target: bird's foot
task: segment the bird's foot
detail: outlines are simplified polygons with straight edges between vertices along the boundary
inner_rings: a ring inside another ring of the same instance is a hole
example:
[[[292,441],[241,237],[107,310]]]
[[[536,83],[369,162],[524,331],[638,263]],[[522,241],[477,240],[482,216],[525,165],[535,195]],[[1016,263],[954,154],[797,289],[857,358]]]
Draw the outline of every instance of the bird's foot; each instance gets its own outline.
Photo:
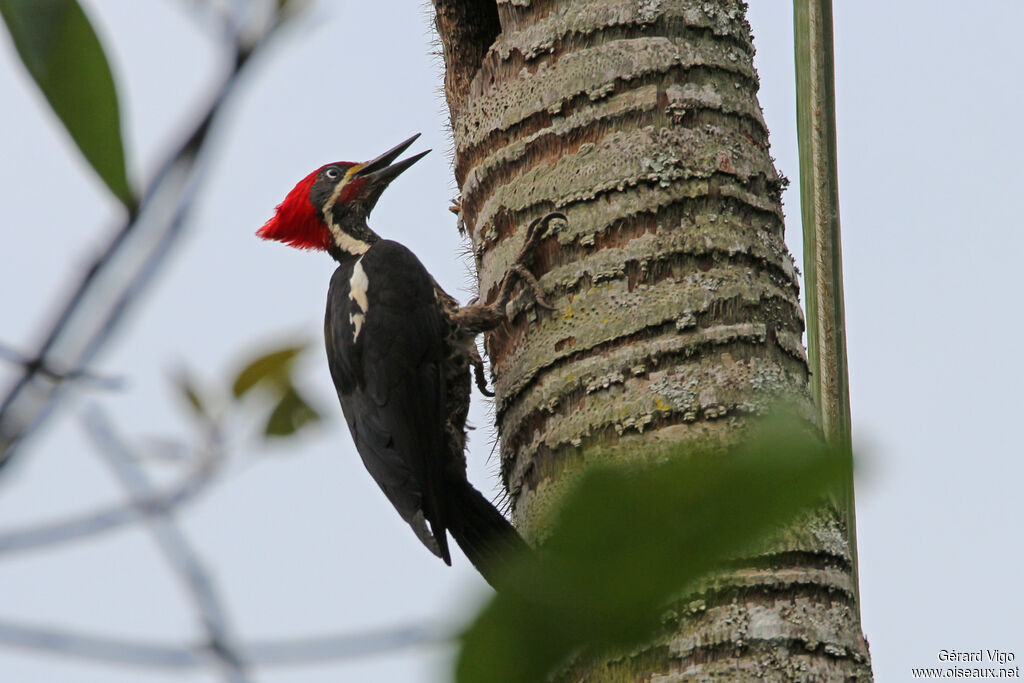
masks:
[[[529,287],[537,305],[547,310],[554,310],[554,306],[549,301],[536,276],[521,263],[515,263],[510,269],[505,278],[511,277],[514,274],[520,279]]]
[[[460,235],[464,236],[466,233],[466,227],[464,217],[462,210],[462,196],[460,195],[451,199],[451,204],[448,210],[457,216],[457,229]]]
[[[551,212],[535,220],[527,227],[525,240],[515,259],[502,280],[495,300],[488,304],[481,304],[476,298],[469,305],[459,308],[454,315],[454,323],[466,334],[472,335],[492,330],[508,319],[507,308],[515,283],[520,280],[529,288],[537,305],[548,310],[554,310],[537,278],[526,266],[533,254],[532,249],[544,235],[549,222],[554,219],[566,220],[565,215],[559,212]],[[483,377],[481,369],[479,377]]]
[[[475,382],[480,392],[487,397],[494,397],[495,393],[489,389],[482,359],[478,353],[474,352],[471,357],[470,361],[473,368]]]
[[[548,310],[554,310],[554,306],[550,302],[540,285],[535,275],[527,268],[527,264],[533,255],[533,250],[545,235],[550,222],[555,219],[568,220],[562,212],[551,212],[532,221],[527,228],[524,242],[511,266],[503,279],[496,304],[503,308],[509,300],[515,279],[520,279],[529,287],[537,305]]]

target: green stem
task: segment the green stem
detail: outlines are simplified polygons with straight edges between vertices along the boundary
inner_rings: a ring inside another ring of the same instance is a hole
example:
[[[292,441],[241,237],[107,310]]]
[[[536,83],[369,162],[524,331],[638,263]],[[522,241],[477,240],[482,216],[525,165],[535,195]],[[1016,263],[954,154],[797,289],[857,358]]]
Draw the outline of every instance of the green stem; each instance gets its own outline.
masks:
[[[811,387],[825,437],[849,455],[852,449],[838,188],[832,13],[832,0],[794,0],[794,20],[797,108],[804,257],[805,294],[809,364],[811,373]],[[851,477],[841,508],[844,512],[852,563],[854,584],[859,596],[853,482]]]

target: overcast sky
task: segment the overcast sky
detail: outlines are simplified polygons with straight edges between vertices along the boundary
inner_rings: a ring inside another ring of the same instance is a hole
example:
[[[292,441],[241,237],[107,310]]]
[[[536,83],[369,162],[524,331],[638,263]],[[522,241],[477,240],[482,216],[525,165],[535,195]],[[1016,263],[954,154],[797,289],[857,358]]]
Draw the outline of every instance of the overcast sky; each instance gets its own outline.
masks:
[[[939,649],[998,648],[1024,658],[1024,594],[1021,589],[1024,447],[1018,434],[1024,381],[1020,352],[1021,156],[1024,3],[1015,0],[941,4],[922,0],[837,0],[835,9],[841,202],[855,445],[862,469],[857,491],[863,616],[878,681],[908,680],[911,667],[936,666]],[[252,639],[356,631],[431,619],[458,624],[489,591],[460,554],[449,569],[422,548],[361,467],[342,422],[319,341],[331,259],[261,242],[252,235],[299,178],[329,160],[365,160],[418,131],[424,135],[410,151],[435,150],[388,189],[373,217],[374,228],[414,250],[445,288],[466,300],[466,270],[448,201],[454,194],[440,65],[431,55],[432,24],[426,4],[321,1],[257,61],[219,127],[216,159],[183,243],[98,365],[106,373],[127,378],[125,391],[98,396],[133,440],[185,435],[191,423],[168,387],[170,370],[185,363],[212,384],[227,385],[230,369],[263,344],[303,337],[314,341],[301,375],[331,420],[284,447],[264,449],[242,438],[244,460],[218,489],[182,514],[182,523],[215,572],[239,635]],[[3,247],[0,251],[0,343],[30,349],[81,267],[119,220],[117,208],[71,147],[0,31],[0,87],[4,107],[0,138]],[[44,624],[112,636],[179,641],[202,634],[186,598],[142,531],[134,530],[55,550],[4,558],[0,565],[0,620]],[[132,173],[143,179],[191,121],[226,65],[213,33],[197,23],[182,0],[97,0],[85,4],[108,50],[119,86]],[[0,483],[0,531],[89,508],[122,495],[101,461],[85,447],[77,415],[89,395],[68,403]],[[785,197],[790,247],[801,260],[790,2],[753,0],[751,11],[764,109],[778,166],[793,182]],[[335,665],[260,671],[260,682],[445,681],[449,675],[449,649],[429,648]],[[216,680],[89,664],[0,648],[0,680],[81,683]],[[472,414],[471,479],[487,491],[496,487],[485,405]],[[14,370],[0,365],[0,386],[6,387]]]

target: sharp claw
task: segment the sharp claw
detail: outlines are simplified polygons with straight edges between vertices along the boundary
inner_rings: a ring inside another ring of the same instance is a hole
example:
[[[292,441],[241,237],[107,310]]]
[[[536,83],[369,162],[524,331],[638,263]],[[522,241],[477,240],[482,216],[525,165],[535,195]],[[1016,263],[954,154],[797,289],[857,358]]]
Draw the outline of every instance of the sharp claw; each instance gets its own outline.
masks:
[[[524,244],[530,244],[535,237],[535,233],[536,229],[540,222],[541,222],[542,218],[538,218],[533,221],[528,225],[524,242]]]
[[[529,244],[534,239],[544,234],[544,230],[538,231],[537,228],[541,226],[546,229],[551,220],[558,219],[567,221],[567,217],[562,212],[554,211],[544,215],[536,219],[529,224],[527,230],[525,243]]]
[[[488,389],[483,362],[475,348],[474,348],[471,360],[475,382],[480,392],[487,397],[494,397],[496,394]]]
[[[495,303],[500,306],[503,301],[508,306],[512,288],[512,274],[514,273],[529,287],[538,306],[550,311],[557,310],[548,300],[534,275],[525,267],[524,262],[530,255],[530,248],[538,238],[544,234],[544,230],[538,230],[538,226],[546,227],[551,220],[557,219],[568,220],[563,213],[555,211],[544,215],[534,220],[528,225],[524,242],[516,258],[502,282],[498,298]],[[506,309],[506,317],[508,313]]]
[[[537,305],[548,310],[556,310],[548,301],[544,292],[535,276],[521,264],[517,263],[510,268],[510,273],[516,273],[521,280],[527,285],[531,292]]]
[[[555,307],[548,301],[546,297],[537,297],[535,294],[535,304],[549,311],[554,311]]]

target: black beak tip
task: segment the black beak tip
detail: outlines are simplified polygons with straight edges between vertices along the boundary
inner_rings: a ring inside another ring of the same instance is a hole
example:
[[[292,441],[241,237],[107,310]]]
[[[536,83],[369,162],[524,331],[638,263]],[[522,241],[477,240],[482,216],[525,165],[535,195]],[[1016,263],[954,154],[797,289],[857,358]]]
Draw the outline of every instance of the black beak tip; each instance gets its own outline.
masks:
[[[421,133],[417,133],[373,159],[364,164],[370,170],[377,170],[386,166],[391,163],[414,142],[420,137]]]
[[[401,143],[374,159],[365,163],[357,173],[358,176],[383,180],[388,182],[431,151],[429,149],[401,161],[394,162],[421,134],[417,133]]]
[[[415,155],[409,159],[410,163],[418,160],[424,157],[432,151],[432,149],[428,149],[424,151]]]

